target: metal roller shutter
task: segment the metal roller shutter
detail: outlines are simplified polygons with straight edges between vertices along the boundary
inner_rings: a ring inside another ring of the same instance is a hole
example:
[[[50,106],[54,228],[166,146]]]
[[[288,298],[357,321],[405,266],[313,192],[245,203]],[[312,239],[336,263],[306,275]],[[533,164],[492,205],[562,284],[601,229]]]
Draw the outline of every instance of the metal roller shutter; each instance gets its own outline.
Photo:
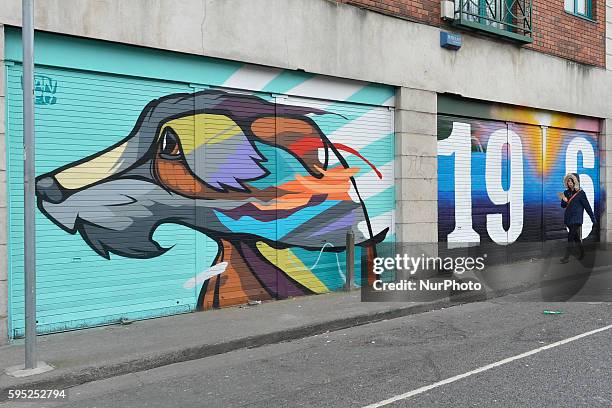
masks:
[[[319,114],[311,116],[313,135],[305,137],[297,128],[303,125],[282,114],[277,114],[278,135],[291,145],[309,152],[306,156],[310,161],[305,168],[284,152],[277,158],[279,166],[278,177],[284,182],[292,180],[299,174],[302,193],[294,197],[287,195],[290,204],[297,207],[307,200],[316,204],[304,208],[289,217],[279,215],[278,226],[279,241],[288,244],[298,244],[301,248],[288,249],[278,252],[278,262],[283,265],[286,272],[312,293],[321,293],[342,288],[346,278],[345,252],[346,228],[353,224],[356,244],[384,238],[390,242],[394,241],[394,208],[395,204],[393,112],[390,108],[289,96],[277,98],[278,106],[305,106],[318,110]],[[359,279],[360,261],[365,255],[366,247],[356,246],[356,279]]]
[[[205,281],[199,294],[198,306],[203,309],[246,303],[250,300],[268,300],[279,296],[278,271],[263,259],[257,249],[259,239],[271,242],[277,242],[276,224],[277,208],[273,189],[276,183],[275,122],[276,106],[273,98],[266,94],[228,90],[218,91],[211,90],[196,98],[196,148],[200,152],[195,158],[196,175],[208,185],[197,205],[198,225],[202,226],[201,231],[213,240],[205,249],[206,253],[217,252],[214,262],[215,274]]]
[[[508,254],[508,261],[536,258],[541,255],[543,237],[543,176],[543,158],[542,139],[543,131],[541,127],[530,125],[509,123],[509,138],[511,132],[520,139],[520,143],[523,173],[522,178],[522,190],[513,198],[522,204],[522,216],[520,220],[514,218],[515,228],[521,232]]]
[[[85,220],[76,232],[76,213],[62,208],[53,209],[54,222],[37,210],[38,327],[40,332],[49,332],[89,325],[102,324],[124,318],[134,319],[188,311],[195,307],[195,288],[183,288],[183,283],[194,276],[197,261],[193,249],[196,231],[176,224],[164,224],[156,230],[154,238],[163,247],[173,247],[164,255],[148,260],[149,254],[160,249],[153,246],[139,247],[129,234],[113,231],[112,238],[99,236],[101,230],[91,227],[95,221],[110,226],[106,211],[100,204],[103,200],[115,200],[117,210],[134,196],[144,193],[147,185],[134,178],[128,182],[129,193],[111,184],[89,189],[90,195],[82,195],[77,204],[78,218]],[[48,86],[51,91],[37,97],[36,121],[37,143],[37,175],[44,174],[101,152],[126,138],[132,131],[144,107],[151,101],[168,94],[191,92],[190,87],[181,84],[55,68],[37,68],[37,88]],[[8,155],[9,227],[10,310],[12,335],[17,337],[23,334],[23,268],[23,219],[22,108],[21,67],[17,64],[8,67]],[[114,159],[115,152],[89,162],[87,169],[66,175],[63,181],[66,188],[94,184],[123,165]],[[142,216],[136,207],[123,212],[125,224]],[[130,253],[144,259],[131,259],[109,254],[107,244],[119,252]],[[139,160],[135,153],[124,150],[121,161],[127,162]],[[87,237],[89,246],[82,237]]]
[[[208,87],[61,68],[39,68],[36,78],[54,89],[41,97],[37,111],[37,173],[41,187],[37,224],[38,300],[39,332],[49,332],[230,305],[247,302],[337,290],[344,285],[346,268],[344,248],[346,229],[353,228],[357,244],[370,244],[381,239],[394,241],[394,152],[393,111],[386,107]],[[21,75],[19,64],[8,69],[10,238],[9,253],[11,275],[10,300],[12,337],[23,336],[22,222]],[[366,255],[365,247],[357,247],[356,262]]]
[[[599,156],[598,137],[596,133],[554,128],[546,128],[545,149],[546,155],[545,164],[546,168],[543,191],[546,198],[543,209],[544,217],[544,235],[546,240],[565,239],[567,235],[567,231],[563,223],[563,212],[556,194],[566,188],[563,184],[563,176],[568,173],[578,173],[582,189],[586,192],[588,199],[595,213],[599,214],[600,193],[599,182]],[[583,238],[598,241],[599,237],[598,226],[593,227],[589,217],[585,214],[582,234]]]
[[[439,212],[439,235],[440,241],[449,243],[449,247],[495,242],[500,243],[508,242],[507,232],[509,227],[508,190],[509,180],[507,154],[505,150],[507,139],[507,123],[445,116],[439,116],[438,158]],[[489,155],[489,143],[496,145],[496,150]],[[489,172],[485,171],[489,165]],[[486,221],[493,218],[491,222]]]
[[[563,189],[562,180],[567,172],[579,172],[583,187],[595,212],[599,214],[599,163],[597,137],[595,133],[478,119],[438,115],[439,237],[450,249],[477,243],[480,252],[489,254],[489,263],[526,259],[542,255],[542,241],[566,238],[566,230],[563,224],[563,210],[555,193]],[[582,235],[596,241],[599,235],[586,216]],[[500,246],[512,246],[507,250]]]
[[[347,228],[354,228],[358,244],[384,231],[388,240],[392,240],[394,196],[392,111],[386,108],[305,98],[226,90],[235,97],[230,108],[217,112],[204,101],[203,109],[208,112],[199,130],[196,124],[196,141],[202,131],[215,135],[204,147],[203,164],[209,183],[216,183],[212,176],[222,168],[227,180],[216,185],[221,192],[214,193],[217,198],[244,200],[243,204],[230,210],[218,208],[205,221],[205,228],[221,248],[217,264],[226,269],[205,283],[197,304],[204,308],[243,303],[249,300],[262,300],[339,290],[345,283],[345,237]],[[240,130],[238,137],[227,132],[233,122]],[[240,152],[242,158],[237,160],[234,152]],[[355,258],[360,257],[360,247]]]

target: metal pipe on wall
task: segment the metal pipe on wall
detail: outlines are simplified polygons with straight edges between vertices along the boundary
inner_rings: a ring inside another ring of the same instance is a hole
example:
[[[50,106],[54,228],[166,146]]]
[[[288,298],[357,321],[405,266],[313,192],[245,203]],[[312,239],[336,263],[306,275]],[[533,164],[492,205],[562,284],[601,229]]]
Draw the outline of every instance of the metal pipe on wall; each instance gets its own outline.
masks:
[[[354,232],[350,228],[346,235],[346,278],[344,290],[349,292],[352,288],[352,284],[354,277],[354,270],[355,248],[355,243]]]
[[[37,364],[36,347],[36,266],[35,213],[35,140],[34,115],[34,0],[22,0],[22,34],[23,56],[23,92],[24,166],[24,252],[25,264],[24,271],[25,277],[24,281],[25,303],[25,369],[35,369]]]

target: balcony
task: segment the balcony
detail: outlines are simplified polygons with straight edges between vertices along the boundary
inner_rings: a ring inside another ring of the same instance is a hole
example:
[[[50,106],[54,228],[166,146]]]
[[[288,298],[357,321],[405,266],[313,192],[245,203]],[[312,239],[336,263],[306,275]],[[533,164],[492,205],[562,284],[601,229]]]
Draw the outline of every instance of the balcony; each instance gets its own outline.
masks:
[[[455,15],[454,24],[458,26],[485,32],[510,39],[522,43],[532,43],[532,0],[455,0]]]

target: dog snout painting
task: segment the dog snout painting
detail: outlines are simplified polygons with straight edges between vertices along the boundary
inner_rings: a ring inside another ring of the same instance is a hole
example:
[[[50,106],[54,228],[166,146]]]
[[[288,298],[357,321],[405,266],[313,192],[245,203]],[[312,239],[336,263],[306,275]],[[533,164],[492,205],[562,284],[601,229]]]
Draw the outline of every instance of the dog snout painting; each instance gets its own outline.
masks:
[[[38,209],[52,222],[67,233],[77,235],[98,255],[107,259],[118,257],[148,259],[171,254],[173,249],[158,242],[153,235],[164,224],[180,225],[215,242],[214,259],[207,269],[187,284],[198,288],[198,309],[220,307],[241,302],[325,292],[331,289],[317,273],[323,255],[337,265],[338,280],[343,276],[346,235],[350,229],[354,234],[361,262],[375,256],[377,244],[389,237],[391,225],[372,225],[377,214],[369,214],[367,200],[371,193],[364,193],[360,180],[370,183],[388,183],[391,190],[394,181],[357,147],[343,141],[333,140],[316,121],[318,117],[329,116],[344,120],[341,114],[322,108],[274,103],[255,95],[233,94],[218,90],[207,90],[202,92],[171,94],[152,101],[144,107],[130,133],[123,139],[101,151],[38,176],[36,182]]]

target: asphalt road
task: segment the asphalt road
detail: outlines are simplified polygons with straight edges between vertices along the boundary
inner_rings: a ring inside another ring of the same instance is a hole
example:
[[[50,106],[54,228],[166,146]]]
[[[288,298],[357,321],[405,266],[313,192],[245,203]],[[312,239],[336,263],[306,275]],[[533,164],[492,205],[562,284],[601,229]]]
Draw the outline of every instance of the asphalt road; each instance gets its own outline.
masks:
[[[612,407],[612,327],[612,304],[594,303],[571,303],[553,304],[509,302],[506,297],[492,301],[471,304],[357,327],[280,344],[239,351],[86,384],[69,390],[69,401],[62,403],[13,403],[17,407],[70,407],[74,408],[105,407],[363,407],[367,405],[400,407]],[[562,315],[543,315],[544,309],[562,309]],[[398,400],[384,405],[380,402],[394,397]],[[521,355],[532,350],[539,351],[529,355]]]

